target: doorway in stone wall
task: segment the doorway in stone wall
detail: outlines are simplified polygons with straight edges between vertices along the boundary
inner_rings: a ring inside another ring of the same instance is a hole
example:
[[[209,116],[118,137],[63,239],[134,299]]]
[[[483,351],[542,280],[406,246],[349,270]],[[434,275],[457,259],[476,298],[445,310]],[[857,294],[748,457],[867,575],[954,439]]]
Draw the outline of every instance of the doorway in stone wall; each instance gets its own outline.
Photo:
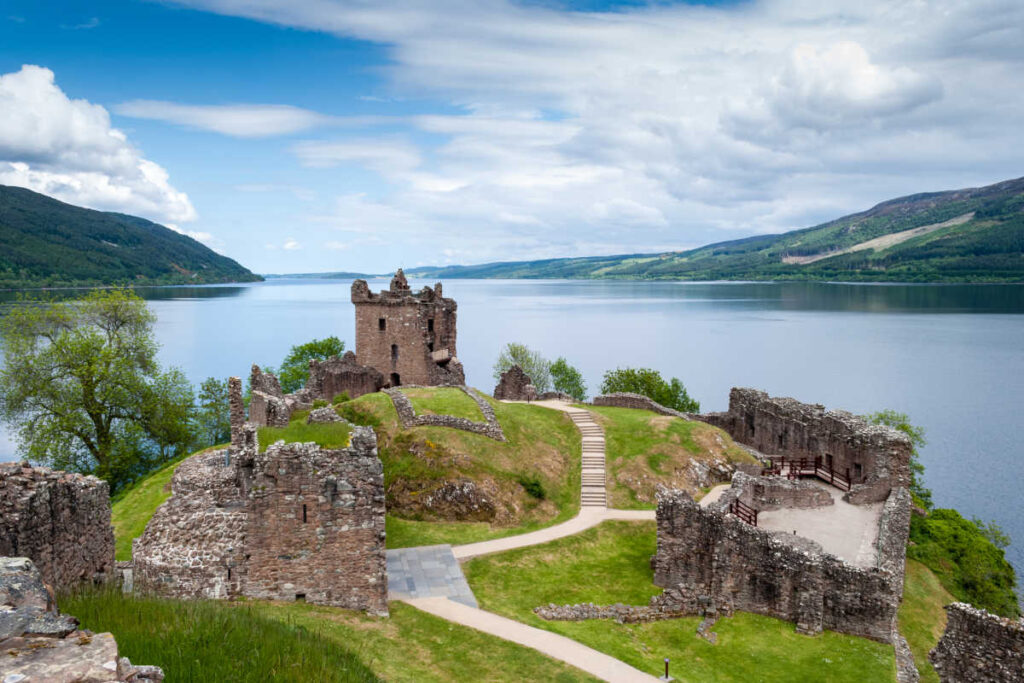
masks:
[[[390,378],[390,383],[392,387],[400,386],[401,382],[400,381],[400,375],[397,373],[391,373]]]

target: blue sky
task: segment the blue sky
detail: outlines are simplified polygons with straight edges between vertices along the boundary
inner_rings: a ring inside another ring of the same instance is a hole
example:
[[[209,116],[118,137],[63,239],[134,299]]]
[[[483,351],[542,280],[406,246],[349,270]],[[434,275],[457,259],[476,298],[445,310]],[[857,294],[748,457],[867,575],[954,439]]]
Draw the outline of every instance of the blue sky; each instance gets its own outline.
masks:
[[[464,1],[186,0],[179,2],[8,2],[0,12],[0,183],[28,186],[72,203],[142,215],[186,232],[259,272],[388,271],[393,267],[680,249],[715,241],[811,225],[901,194],[982,184],[1022,175],[1019,122],[1024,102],[1024,10],[1011,0],[917,4],[864,1],[702,3]]]

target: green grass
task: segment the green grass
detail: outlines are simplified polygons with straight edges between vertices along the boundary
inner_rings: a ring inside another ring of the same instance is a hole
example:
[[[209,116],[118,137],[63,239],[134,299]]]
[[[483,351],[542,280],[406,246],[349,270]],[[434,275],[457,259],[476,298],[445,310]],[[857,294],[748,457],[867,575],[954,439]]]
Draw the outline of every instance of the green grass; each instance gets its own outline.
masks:
[[[382,393],[365,395],[337,407],[339,414],[354,423],[373,426],[377,433],[388,493],[387,546],[393,548],[442,543],[463,544],[528,532],[571,519],[579,510],[581,440],[578,432],[566,414],[534,405],[500,403],[489,400],[508,440],[504,444],[479,434],[441,427],[420,427],[402,430],[390,399]],[[497,505],[504,509],[504,523],[444,521],[415,512],[411,503],[446,480],[467,479],[486,484]],[[520,482],[537,480],[546,494],[543,501],[528,493]],[[456,392],[480,411],[473,400],[460,391],[447,388],[444,392]]]
[[[417,415],[434,414],[465,418],[477,422],[484,422],[485,418],[476,402],[468,395],[460,389],[448,387],[435,387],[433,388],[420,388],[402,389],[403,393],[409,398]]]
[[[927,656],[938,642],[945,628],[946,618],[944,606],[957,600],[942,585],[938,578],[924,564],[908,558],[903,599],[899,612],[899,629],[908,642],[913,653],[916,667],[921,676],[922,683],[938,683],[939,679]]]
[[[174,472],[184,459],[182,458],[168,464],[121,492],[112,502],[112,512],[111,519],[115,535],[116,560],[131,560],[132,544],[133,539],[141,536],[156,510],[171,495],[170,481]],[[220,449],[225,446],[215,446]]]
[[[363,661],[358,642],[342,643],[323,636],[315,625],[298,624],[296,619],[266,619],[254,606],[204,601],[180,601],[125,595],[114,589],[101,589],[60,597],[61,611],[77,616],[84,628],[97,632],[112,632],[117,640],[121,656],[128,656],[134,663],[161,666],[169,683],[176,681],[268,681],[375,681],[380,680]]]
[[[660,415],[651,411],[613,407],[580,406],[597,414],[605,431],[610,505],[622,509],[655,509],[654,494],[657,482],[680,486],[676,473],[689,471],[688,464],[692,459],[708,461],[718,454],[731,462],[753,462],[752,457],[734,444],[732,440],[725,432],[704,423]]]
[[[546,622],[532,613],[534,606],[585,602],[643,604],[661,590],[653,585],[649,561],[656,548],[654,523],[607,522],[578,535],[543,545],[473,559],[463,567],[481,607],[528,624],[564,635],[655,675],[661,672],[663,657],[671,658],[673,676],[686,681],[894,681],[895,667],[892,647],[869,640],[830,632],[814,637],[798,635],[791,623],[743,612],[720,620],[713,629],[718,635],[717,646],[694,636],[700,619],[696,617],[641,624],[618,624],[608,619],[579,622]]]
[[[297,443],[314,442],[325,448],[335,449],[348,447],[350,442],[351,426],[343,422],[321,423],[307,424],[303,419],[295,419],[286,427],[260,427],[258,430],[259,452],[265,452],[269,446],[282,439],[287,443]]]
[[[532,650],[441,619],[401,603],[390,604],[390,618],[372,618],[356,612],[301,603],[178,601],[135,597],[107,591],[89,592],[59,598],[62,609],[80,618],[85,629],[113,632],[122,653],[136,663],[163,666],[168,683],[179,681],[318,681],[553,681],[595,681],[582,672]]]

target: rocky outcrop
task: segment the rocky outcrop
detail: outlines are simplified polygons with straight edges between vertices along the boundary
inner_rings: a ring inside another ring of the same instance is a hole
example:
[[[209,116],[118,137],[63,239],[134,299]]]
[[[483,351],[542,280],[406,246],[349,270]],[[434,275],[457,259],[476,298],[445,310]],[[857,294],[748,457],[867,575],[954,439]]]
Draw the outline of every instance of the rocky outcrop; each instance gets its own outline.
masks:
[[[738,442],[756,449],[762,453],[798,458],[821,458],[823,465],[848,476],[852,485],[847,499],[855,504],[885,501],[893,488],[910,486],[910,462],[912,446],[905,434],[889,427],[871,424],[859,417],[845,411],[828,411],[822,405],[802,403],[792,398],[772,397],[763,392],[747,388],[733,388],[730,393],[728,412],[707,414],[695,417],[725,430]]]
[[[26,683],[56,681],[109,683],[116,682],[156,682],[164,679],[163,670],[153,666],[135,666],[126,658],[120,657],[115,639],[110,633],[95,634],[79,629],[77,618],[59,613],[50,590],[44,583],[42,575],[30,559],[23,557],[0,557],[0,673],[3,683]]]
[[[1003,618],[960,602],[946,606],[947,620],[946,628],[939,642],[928,656],[943,683],[1009,683],[1024,680],[1024,620]]]
[[[511,401],[530,401],[537,400],[538,395],[532,380],[519,365],[513,365],[501,375],[499,381],[494,390],[493,397],[498,400]]]
[[[46,583],[59,590],[70,589],[83,582],[100,582],[114,578],[114,542],[108,484],[97,478],[32,466],[24,463],[0,463],[0,555],[29,557],[35,564]]]

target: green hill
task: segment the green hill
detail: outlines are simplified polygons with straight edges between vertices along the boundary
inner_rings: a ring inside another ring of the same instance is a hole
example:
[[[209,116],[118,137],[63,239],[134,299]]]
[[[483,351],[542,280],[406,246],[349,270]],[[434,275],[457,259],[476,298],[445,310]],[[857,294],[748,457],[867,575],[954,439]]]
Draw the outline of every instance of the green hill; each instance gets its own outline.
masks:
[[[23,188],[0,185],[0,288],[115,285],[120,284],[150,285],[219,283],[257,281],[261,278],[229,258],[218,254],[195,240],[165,227],[138,217],[76,207]]]
[[[868,210],[813,227],[775,235],[765,235],[714,244],[689,251],[658,254],[561,259],[407,270],[409,276],[436,278],[582,278],[705,280],[816,280],[924,282],[1024,282],[1024,177],[980,188],[917,194],[884,202]]]

